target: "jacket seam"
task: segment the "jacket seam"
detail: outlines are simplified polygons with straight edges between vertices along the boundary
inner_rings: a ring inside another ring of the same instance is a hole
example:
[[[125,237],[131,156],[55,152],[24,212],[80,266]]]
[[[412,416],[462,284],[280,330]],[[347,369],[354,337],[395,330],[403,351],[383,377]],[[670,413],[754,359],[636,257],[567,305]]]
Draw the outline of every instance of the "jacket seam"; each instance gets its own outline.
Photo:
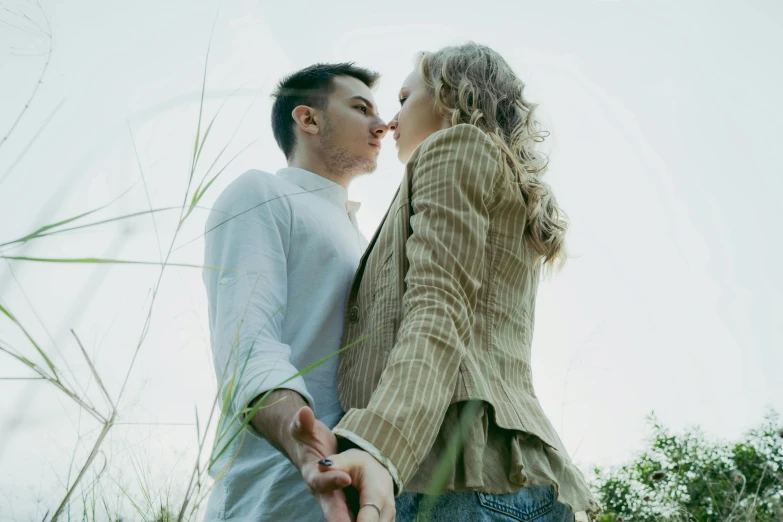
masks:
[[[486,311],[487,319],[487,335],[486,337],[487,351],[494,374],[500,377],[500,374],[493,348],[494,332],[494,321],[496,302],[494,283],[494,266],[495,256],[494,248],[495,244],[493,235],[495,230],[491,221],[487,234],[488,256],[487,295],[487,307]]]

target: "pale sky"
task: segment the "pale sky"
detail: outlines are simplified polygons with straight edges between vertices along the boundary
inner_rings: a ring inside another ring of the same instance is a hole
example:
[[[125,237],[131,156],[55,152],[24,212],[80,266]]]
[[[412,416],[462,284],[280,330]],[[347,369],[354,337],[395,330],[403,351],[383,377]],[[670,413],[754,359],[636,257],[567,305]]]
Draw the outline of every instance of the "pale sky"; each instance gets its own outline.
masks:
[[[527,96],[539,105],[551,161],[547,177],[571,220],[568,265],[540,289],[534,345],[534,376],[537,393],[572,455],[586,473],[594,466],[621,462],[643,447],[646,417],[652,410],[672,429],[700,424],[711,437],[734,438],[759,421],[768,407],[783,412],[783,276],[778,268],[783,162],[778,152],[783,105],[780,98],[783,7],[779,2],[480,2],[268,2],[264,1],[68,2],[10,0],[0,5],[0,141],[6,136],[35,87],[48,56],[49,41],[41,31],[49,22],[53,36],[50,64],[28,109],[0,149],[0,244],[122,197],[81,223],[144,210],[162,207],[181,205],[188,176],[210,29],[216,24],[207,69],[203,128],[225,102],[206,143],[195,178],[199,181],[226,144],[217,169],[250,144],[221,175],[201,202],[207,208],[226,185],[250,167],[273,172],[286,164],[271,135],[269,93],[282,75],[319,61],[354,61],[384,75],[374,95],[386,119],[396,112],[398,88],[411,69],[415,52],[474,39],[500,51],[527,84]],[[199,269],[169,267],[165,271],[149,329],[120,404],[118,425],[113,428],[94,467],[110,462],[97,487],[118,502],[117,484],[137,496],[147,475],[154,491],[169,479],[173,493],[184,487],[195,459],[197,409],[202,429],[216,389],[209,346],[205,293]],[[143,327],[159,269],[145,266],[62,265],[0,260],[0,303],[18,318],[75,388],[83,388],[100,411],[108,410],[69,330],[77,332],[113,398],[117,396]],[[98,433],[100,426],[48,382],[31,380],[0,380],[0,521],[38,517],[55,508]],[[170,244],[179,211],[125,221],[3,249],[2,256],[87,257],[157,261]],[[358,217],[364,234],[372,236],[404,171],[388,137],[376,172],[352,183],[350,197],[363,203]],[[179,233],[171,262],[201,264],[205,210],[196,210]],[[10,320],[0,316],[0,342],[39,364],[45,363]],[[0,352],[0,378],[34,375],[19,362]]]

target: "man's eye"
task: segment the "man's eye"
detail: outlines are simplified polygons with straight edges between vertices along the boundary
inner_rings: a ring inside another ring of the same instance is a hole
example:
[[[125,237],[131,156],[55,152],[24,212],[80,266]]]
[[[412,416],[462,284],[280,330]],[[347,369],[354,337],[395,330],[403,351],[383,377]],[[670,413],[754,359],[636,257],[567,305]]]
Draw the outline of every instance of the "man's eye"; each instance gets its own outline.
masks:
[[[367,107],[365,106],[357,106],[356,108],[360,109],[361,110],[366,114],[367,112]]]
[[[399,101],[401,105],[403,105],[405,101],[406,99],[407,101],[407,97],[401,97]]]

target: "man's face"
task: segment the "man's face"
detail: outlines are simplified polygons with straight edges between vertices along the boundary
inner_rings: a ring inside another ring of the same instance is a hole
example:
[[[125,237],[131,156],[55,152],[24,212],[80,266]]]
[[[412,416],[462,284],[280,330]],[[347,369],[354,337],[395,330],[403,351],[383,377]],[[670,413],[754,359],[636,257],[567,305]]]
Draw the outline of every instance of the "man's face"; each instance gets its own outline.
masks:
[[[388,129],[385,123],[377,113],[377,105],[369,88],[361,81],[353,77],[341,76],[333,79],[333,90],[329,97],[326,118],[321,132],[320,151],[324,162],[330,171],[343,177],[374,172],[377,166],[377,160],[381,147],[381,141]]]

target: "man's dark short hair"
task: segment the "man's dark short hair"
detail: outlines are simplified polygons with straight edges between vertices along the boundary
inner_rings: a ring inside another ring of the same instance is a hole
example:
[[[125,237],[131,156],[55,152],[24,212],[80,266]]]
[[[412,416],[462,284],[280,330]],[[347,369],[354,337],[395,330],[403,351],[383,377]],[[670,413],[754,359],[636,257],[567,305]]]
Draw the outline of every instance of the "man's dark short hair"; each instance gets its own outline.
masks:
[[[296,142],[294,127],[295,123],[291,116],[293,109],[301,104],[325,111],[328,105],[329,96],[334,90],[333,79],[338,76],[346,76],[356,78],[372,89],[380,76],[376,72],[347,63],[329,64],[319,63],[298,71],[282,79],[278,84],[272,96],[275,100],[273,104],[271,117],[273,133],[280,148],[289,161],[293,155]]]

